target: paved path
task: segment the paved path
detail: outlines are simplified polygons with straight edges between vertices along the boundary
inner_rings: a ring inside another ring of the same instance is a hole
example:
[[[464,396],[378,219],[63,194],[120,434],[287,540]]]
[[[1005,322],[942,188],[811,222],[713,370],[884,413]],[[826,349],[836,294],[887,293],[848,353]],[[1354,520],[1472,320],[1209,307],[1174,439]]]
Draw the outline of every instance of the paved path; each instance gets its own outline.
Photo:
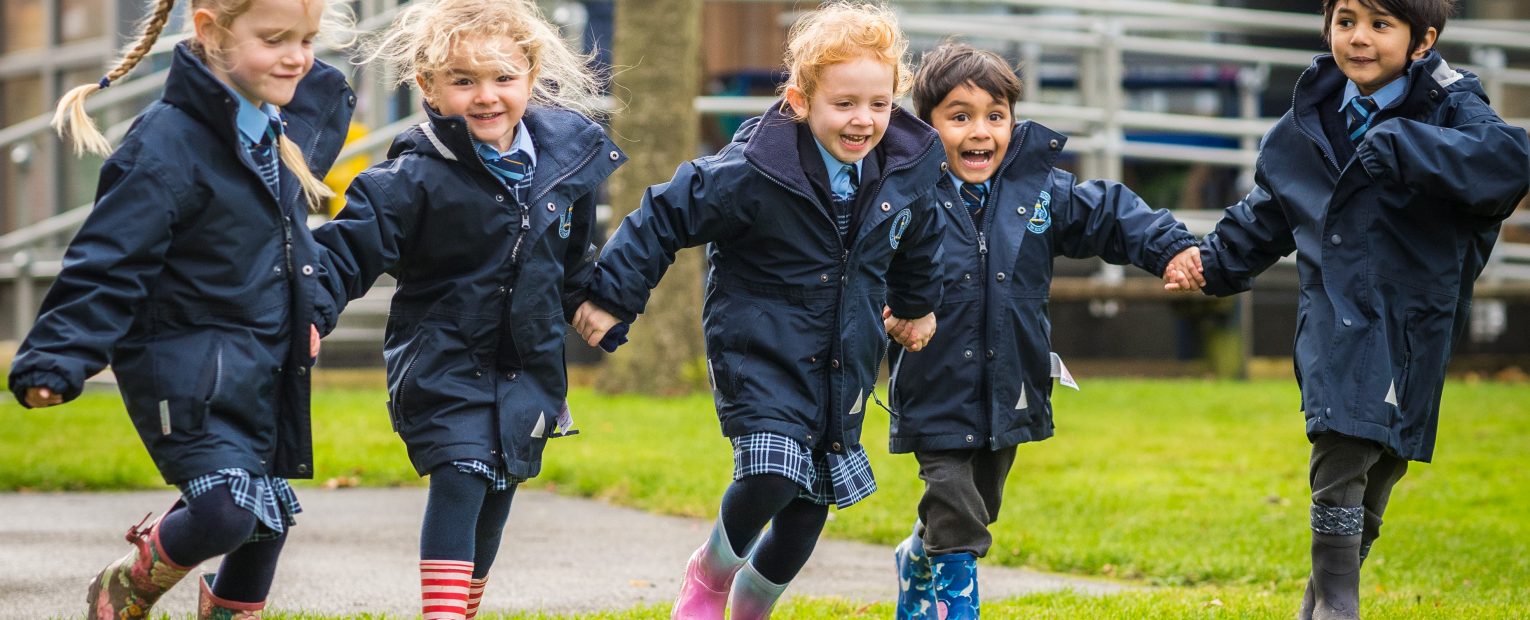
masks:
[[[687,556],[704,538],[711,523],[693,519],[659,516],[598,502],[524,490],[518,494],[484,605],[487,610],[539,610],[564,613],[617,609],[672,600]],[[299,490],[305,510],[287,546],[272,594],[273,608],[341,615],[366,611],[418,617],[418,589],[415,568],[419,523],[426,494],[422,488],[388,489]],[[129,550],[121,535],[151,509],[157,513],[176,499],[172,491],[81,494],[0,494],[0,619],[77,618],[84,609],[85,585],[98,569]],[[896,591],[889,547],[824,539],[787,596],[834,596],[863,601],[893,600]],[[1094,593],[1118,592],[1120,585],[983,565],[982,582],[985,598],[1004,598],[1031,592],[1071,588]],[[196,590],[189,581],[168,593],[156,610],[182,617],[192,612]],[[198,570],[215,570],[211,561]]]

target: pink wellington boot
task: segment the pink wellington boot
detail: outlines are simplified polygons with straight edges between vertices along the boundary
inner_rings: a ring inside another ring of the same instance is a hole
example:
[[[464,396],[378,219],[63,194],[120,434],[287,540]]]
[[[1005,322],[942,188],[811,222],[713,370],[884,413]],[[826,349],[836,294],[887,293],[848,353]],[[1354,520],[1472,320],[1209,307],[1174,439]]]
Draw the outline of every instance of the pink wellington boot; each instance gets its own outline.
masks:
[[[745,558],[734,554],[721,520],[715,523],[708,541],[694,552],[687,563],[685,576],[671,615],[672,620],[723,620],[734,576],[745,563]]]

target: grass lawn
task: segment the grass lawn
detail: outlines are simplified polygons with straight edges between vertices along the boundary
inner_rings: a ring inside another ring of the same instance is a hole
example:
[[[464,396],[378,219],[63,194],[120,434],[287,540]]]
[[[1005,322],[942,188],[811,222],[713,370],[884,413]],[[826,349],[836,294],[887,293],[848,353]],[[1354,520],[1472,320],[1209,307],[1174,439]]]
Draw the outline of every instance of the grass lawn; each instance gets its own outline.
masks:
[[[986,618],[1289,618],[1299,600],[1306,573],[1308,449],[1291,381],[1225,383],[1189,380],[1086,380],[1082,392],[1058,391],[1057,438],[1021,448],[1006,491],[1006,501],[987,563],[1123,579],[1155,588],[1105,597],[1047,594],[983,603]],[[1453,383],[1447,386],[1436,464],[1415,464],[1397,488],[1382,535],[1365,567],[1363,590],[1367,618],[1524,618],[1530,602],[1530,467],[1530,385]],[[711,517],[731,473],[731,452],[718,430],[709,395],[672,399],[603,396],[581,389],[570,396],[582,435],[552,442],[538,486],[660,512]],[[162,488],[162,484],[133,434],[114,392],[92,392],[64,408],[28,412],[11,403],[0,406],[0,490]],[[380,387],[323,389],[315,395],[316,466],[331,484],[420,485],[389,426]],[[865,436],[879,480],[880,492],[848,511],[832,514],[827,535],[891,546],[907,534],[921,487],[912,456],[886,454],[886,413],[872,407]],[[777,614],[789,618],[891,617],[891,606],[798,599]],[[643,607],[603,618],[664,618],[668,609]],[[272,614],[268,618],[316,620],[321,617]]]

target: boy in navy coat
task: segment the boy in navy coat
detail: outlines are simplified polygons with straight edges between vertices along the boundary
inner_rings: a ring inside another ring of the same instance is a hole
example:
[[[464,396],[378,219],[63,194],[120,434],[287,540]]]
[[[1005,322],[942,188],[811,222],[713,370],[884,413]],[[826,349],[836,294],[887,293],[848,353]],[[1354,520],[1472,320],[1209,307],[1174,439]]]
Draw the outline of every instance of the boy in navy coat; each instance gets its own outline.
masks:
[[[946,44],[927,54],[915,79],[913,98],[918,115],[940,132],[949,173],[938,176],[937,191],[948,223],[942,246],[946,294],[937,314],[941,327],[923,351],[894,349],[890,391],[892,417],[891,452],[916,454],[926,489],[918,507],[919,522],[895,554],[900,574],[899,618],[973,618],[978,614],[976,559],[986,553],[992,540],[987,527],[997,519],[1003,488],[1018,444],[1050,438],[1053,428],[1049,400],[1054,376],[1069,384],[1059,358],[1051,351],[1047,301],[1054,257],[1099,257],[1116,264],[1132,264],[1159,276],[1171,261],[1194,261],[1196,239],[1166,211],[1151,209],[1123,184],[1098,180],[1079,181],[1071,174],[1053,167],[1066,138],[1032,121],[1016,123],[1011,112],[1022,86],[1012,70],[999,56],[961,44]]]
[[[1311,574],[1299,618],[1359,618],[1359,570],[1378,534],[1389,495],[1411,461],[1431,460],[1442,388],[1453,341],[1464,331],[1475,278],[1481,273],[1503,222],[1526,193],[1530,146],[1525,130],[1507,125],[1493,111],[1475,75],[1450,68],[1432,48],[1453,6],[1451,0],[1324,0],[1325,34],[1333,54],[1317,56],[1295,86],[1292,108],[1264,138],[1256,170],[1256,187],[1228,212],[1202,244],[1205,292],[1225,296],[1252,288],[1252,279],[1284,255],[1297,252],[1300,290],[1294,360],[1311,450]]]

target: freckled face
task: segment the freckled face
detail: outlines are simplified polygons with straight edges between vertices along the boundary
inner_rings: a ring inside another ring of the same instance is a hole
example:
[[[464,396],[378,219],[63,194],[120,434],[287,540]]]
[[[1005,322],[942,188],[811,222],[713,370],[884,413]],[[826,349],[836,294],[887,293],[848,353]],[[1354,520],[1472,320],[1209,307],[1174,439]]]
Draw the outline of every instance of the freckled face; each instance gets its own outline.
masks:
[[[787,101],[800,117],[805,116],[810,129],[817,140],[838,160],[844,163],[853,163],[861,160],[881,141],[889,122],[894,100],[894,67],[883,62],[865,56],[830,65],[824,68],[816,91],[810,97],[795,87],[788,88],[785,94]]]

